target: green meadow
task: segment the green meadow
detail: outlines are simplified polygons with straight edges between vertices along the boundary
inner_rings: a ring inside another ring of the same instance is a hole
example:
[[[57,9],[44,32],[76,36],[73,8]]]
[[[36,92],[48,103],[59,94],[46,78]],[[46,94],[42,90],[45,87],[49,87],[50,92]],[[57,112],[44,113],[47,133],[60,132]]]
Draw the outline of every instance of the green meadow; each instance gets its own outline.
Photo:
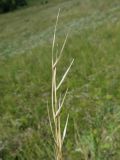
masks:
[[[120,1],[118,0],[64,0],[52,0],[43,6],[38,0],[34,1],[30,0],[29,5],[21,9],[8,13],[0,15],[0,160],[54,160],[54,148],[52,135],[51,133],[47,111],[47,104],[51,108],[51,64],[52,42],[57,13],[59,8],[61,9],[59,19],[56,35],[55,51],[60,51],[67,32],[69,34],[57,72],[58,83],[70,62],[74,57],[74,63],[61,89],[61,94],[64,94],[66,88],[68,88],[68,93],[65,101],[62,120],[63,128],[67,112],[70,116],[69,120],[66,137],[63,149],[64,160],[120,160]]]

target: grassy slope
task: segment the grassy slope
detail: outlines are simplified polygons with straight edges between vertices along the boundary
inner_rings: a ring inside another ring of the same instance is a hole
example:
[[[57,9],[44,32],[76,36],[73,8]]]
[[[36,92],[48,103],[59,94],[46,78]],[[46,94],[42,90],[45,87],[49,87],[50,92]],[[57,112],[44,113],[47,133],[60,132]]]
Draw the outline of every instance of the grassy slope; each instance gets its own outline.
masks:
[[[66,103],[66,113],[69,110],[71,116],[68,131],[68,136],[66,142],[65,156],[72,160],[85,159],[86,156],[91,155],[93,159],[105,160],[109,159],[114,160],[118,160],[120,156],[119,149],[120,149],[119,122],[120,113],[119,109],[120,105],[120,71],[119,73],[120,65],[120,28],[120,24],[119,20],[120,16],[120,4],[119,0],[111,1],[97,0],[89,1],[71,0],[65,2],[63,1],[54,3],[52,2],[43,7],[40,5],[35,5],[25,9],[4,15],[0,15],[0,46],[0,131],[0,157],[6,160],[13,160],[17,159],[21,160],[48,159],[52,159],[52,150],[51,141],[47,118],[46,103],[50,96],[50,83],[51,79],[50,75],[51,53],[51,41],[53,34],[53,28],[55,21],[57,12],[59,7],[62,8],[57,35],[58,48],[59,49],[64,39],[65,34],[69,28],[71,29],[68,42],[65,48],[63,60],[60,65],[62,66],[59,70],[59,79],[66,66],[72,58],[75,58],[75,62],[70,74],[63,87],[62,92],[66,87],[70,88],[69,94]],[[80,148],[83,150],[81,154]]]

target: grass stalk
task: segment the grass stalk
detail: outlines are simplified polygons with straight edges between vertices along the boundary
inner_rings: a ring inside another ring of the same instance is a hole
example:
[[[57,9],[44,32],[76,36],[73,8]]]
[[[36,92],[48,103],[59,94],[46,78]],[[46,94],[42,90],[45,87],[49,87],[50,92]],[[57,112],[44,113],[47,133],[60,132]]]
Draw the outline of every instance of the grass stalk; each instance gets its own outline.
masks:
[[[73,59],[69,66],[66,70],[66,71],[63,75],[59,83],[57,85],[57,70],[58,64],[60,60],[62,57],[63,52],[68,36],[68,34],[67,34],[61,49],[59,54],[57,57],[57,54],[54,54],[55,45],[56,37],[57,26],[60,12],[60,8],[59,10],[55,26],[54,33],[52,48],[52,84],[51,89],[52,87],[51,96],[51,103],[52,113],[50,116],[50,112],[48,107],[48,114],[50,125],[50,126],[54,141],[55,159],[56,160],[63,160],[63,154],[62,150],[64,141],[66,134],[68,123],[69,117],[69,113],[67,116],[66,123],[65,121],[65,126],[63,130],[61,128],[61,112],[63,108],[64,103],[68,90],[68,88],[66,91],[63,97],[64,98],[58,97],[58,91],[65,79],[68,73],[69,72],[74,60]],[[52,120],[53,118],[53,122]]]

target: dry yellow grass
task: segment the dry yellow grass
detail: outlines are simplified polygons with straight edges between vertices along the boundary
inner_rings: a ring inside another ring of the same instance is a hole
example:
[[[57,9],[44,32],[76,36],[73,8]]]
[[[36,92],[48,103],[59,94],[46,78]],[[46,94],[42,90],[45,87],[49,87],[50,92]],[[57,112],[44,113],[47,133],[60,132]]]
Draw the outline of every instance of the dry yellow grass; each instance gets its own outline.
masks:
[[[48,109],[48,113],[50,125],[52,134],[54,139],[55,159],[58,160],[63,160],[62,148],[63,144],[66,134],[68,122],[69,117],[69,113],[67,116],[65,126],[63,132],[61,129],[61,111],[63,107],[64,102],[68,91],[68,89],[67,89],[63,98],[59,97],[58,96],[58,91],[65,79],[74,61],[73,59],[72,61],[58,84],[57,83],[56,81],[57,77],[56,72],[57,74],[57,65],[60,60],[62,56],[63,51],[67,40],[68,34],[67,34],[63,44],[60,52],[58,58],[56,53],[56,55],[54,55],[54,51],[56,36],[56,32],[58,21],[60,10],[60,8],[57,17],[54,33],[52,49],[52,94],[51,98],[52,104],[51,103],[52,108],[52,112],[53,124],[52,122],[49,110],[49,107]]]

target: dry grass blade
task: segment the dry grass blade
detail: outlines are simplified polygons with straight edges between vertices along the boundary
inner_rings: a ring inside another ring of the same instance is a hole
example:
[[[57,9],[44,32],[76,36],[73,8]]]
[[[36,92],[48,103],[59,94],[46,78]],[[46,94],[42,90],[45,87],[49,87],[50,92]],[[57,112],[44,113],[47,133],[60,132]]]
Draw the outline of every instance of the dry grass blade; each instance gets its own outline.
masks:
[[[51,118],[50,117],[50,113],[48,105],[48,102],[47,105],[47,109],[49,121],[51,131],[54,141],[56,142],[53,129],[52,124]]]
[[[67,129],[69,117],[69,114],[68,114],[66,122],[63,133],[62,142],[63,143],[65,138]]]
[[[66,97],[68,90],[69,89],[67,89],[63,98],[62,102],[60,103],[59,104],[59,108],[56,113],[55,117],[56,119],[57,115],[58,117],[61,111]]]
[[[60,12],[60,9],[59,9],[56,22],[54,32],[53,42],[52,47],[52,62],[53,60],[54,49],[56,37],[56,33],[58,21]]]
[[[66,42],[68,38],[68,34],[67,34],[63,44],[58,58],[57,57],[55,64],[54,62],[53,68],[55,68],[61,57],[65,46]]]
[[[73,59],[68,68],[64,74],[62,78],[57,87],[57,91],[58,90],[60,86],[61,86],[67,75],[74,61],[74,59]]]

